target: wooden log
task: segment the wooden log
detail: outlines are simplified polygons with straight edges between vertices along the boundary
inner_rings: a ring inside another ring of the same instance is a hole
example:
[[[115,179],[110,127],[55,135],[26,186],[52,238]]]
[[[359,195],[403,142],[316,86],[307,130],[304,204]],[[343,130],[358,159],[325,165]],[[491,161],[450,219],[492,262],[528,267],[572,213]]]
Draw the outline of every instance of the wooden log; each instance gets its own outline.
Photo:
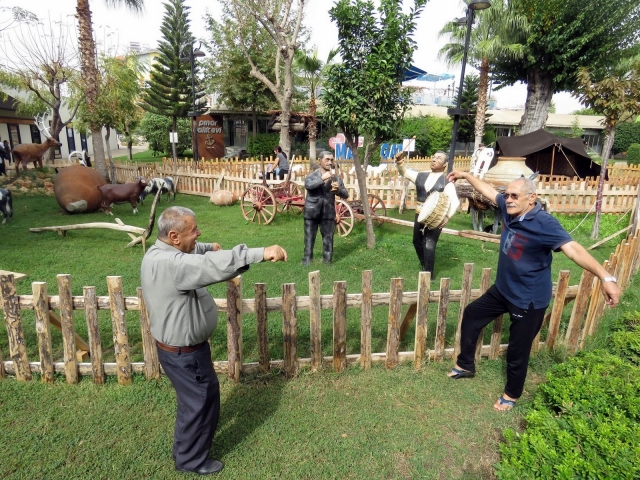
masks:
[[[71,276],[66,274],[59,274],[57,278],[60,306],[60,319],[63,343],[63,358],[65,365],[65,375],[67,383],[72,384],[76,384],[79,376],[76,357],[76,350],[75,331],[73,317],[73,308],[71,290]]]
[[[284,369],[286,378],[291,378],[297,375],[299,370],[299,363],[297,353],[297,320],[296,297],[296,287],[295,283],[282,284],[283,331],[284,349]]]
[[[504,321],[504,315],[500,315],[495,319],[493,323],[493,327],[491,337],[488,359],[497,359],[500,353],[501,342],[503,325]]]
[[[409,307],[403,318],[400,328],[400,340],[403,341],[416,315],[417,309],[417,303],[412,303]]]
[[[554,350],[559,330],[563,309],[565,305],[565,297],[570,275],[570,271],[566,270],[561,270],[559,273],[556,291],[550,319],[545,347],[549,350]]]
[[[346,367],[346,281],[335,281],[333,291],[333,370],[339,373],[343,372]]]
[[[54,372],[52,348],[51,335],[50,329],[47,287],[45,282],[32,282],[32,288],[34,299],[35,324],[38,341],[39,356],[42,368],[42,383],[54,383]]]
[[[70,230],[91,229],[95,228],[108,229],[120,231],[127,233],[136,233],[140,235],[145,233],[145,229],[140,227],[125,225],[121,225],[104,222],[89,222],[91,223],[69,225],[29,228],[30,232],[54,231],[60,231],[65,232]]]
[[[143,292],[141,287],[137,287],[137,296],[140,307],[139,314],[139,318],[140,322],[145,369],[144,373],[147,380],[155,379],[160,380],[160,369],[156,343],[151,333],[150,326],[150,320],[146,303],[144,299]]]
[[[565,338],[565,342],[570,353],[573,354],[577,351],[580,331],[590,297],[589,293],[592,289],[593,280],[595,276],[587,270],[583,270],[578,288],[578,293],[574,303]]]
[[[91,355],[92,375],[94,384],[104,384],[103,354],[102,349],[97,310],[96,290],[94,286],[84,286],[83,291],[85,302],[85,319],[86,319],[89,344]]]
[[[81,362],[85,361],[89,358],[90,346],[75,330],[73,334],[75,340],[76,348],[76,361]],[[49,310],[49,321],[50,325],[62,332],[62,321],[60,316],[54,310]],[[74,296],[72,299],[74,310],[78,309],[73,301]],[[58,299],[56,304],[60,307],[59,297],[54,297]],[[51,307],[51,297],[49,297],[49,303]],[[83,309],[85,308],[83,299]]]
[[[227,282],[227,339],[229,376],[235,383],[239,383],[242,367],[242,349],[243,345],[242,338],[242,313],[241,309],[242,291],[242,278],[238,276]]]
[[[492,269],[488,268],[483,268],[481,276],[481,286],[480,290],[482,296],[490,287],[491,279]],[[484,327],[480,332],[477,340],[475,354],[475,361],[478,362],[481,360],[481,354],[483,345],[484,337]]]
[[[403,291],[403,278],[392,278],[391,281],[390,293],[391,293],[389,305],[388,324],[386,358],[385,365],[387,369],[392,369],[396,367],[398,363],[398,356],[400,339],[399,330],[399,319],[401,314]]]
[[[323,357],[322,353],[321,334],[321,305],[320,282],[320,271],[314,271],[308,273],[309,289],[309,305],[310,327],[310,351],[312,362],[311,369],[315,372],[322,368],[322,361]]]
[[[441,278],[440,283],[440,299],[438,303],[438,309],[436,325],[434,352],[434,361],[442,361],[444,357],[446,330],[446,323],[449,301],[450,278]]]
[[[423,361],[425,360],[425,352],[428,359],[427,344],[427,320],[431,272],[420,272],[418,284],[418,298],[416,314],[416,322],[414,354],[414,369],[418,370],[422,368]]]
[[[626,231],[631,229],[632,225],[629,226],[624,228],[611,235],[600,241],[588,247],[587,250],[591,250],[601,245],[618,236]]]
[[[268,333],[268,319],[267,308],[266,287],[266,283],[256,283],[254,287],[256,307],[257,338],[258,344],[259,361],[260,369],[264,372],[268,372],[270,369],[270,359]]]
[[[128,385],[132,383],[132,370],[130,358],[130,349],[128,340],[122,283],[121,277],[117,276],[106,276],[111,308],[111,315],[114,347],[117,369],[118,385]]]
[[[32,377],[26,352],[26,348],[20,314],[19,302],[15,287],[15,278],[13,274],[7,274],[5,275],[0,275],[0,289],[2,293],[2,305],[8,337],[9,347],[9,355],[15,367],[15,374],[17,379],[21,381],[30,381]]]
[[[365,370],[371,369],[372,351],[371,339],[372,327],[371,323],[372,319],[372,270],[366,270],[362,272],[362,294],[361,317],[361,334],[360,365]]]
[[[461,297],[459,307],[458,320],[455,333],[454,348],[454,358],[457,358],[460,352],[460,340],[462,319],[464,311],[470,300],[471,294],[472,280],[474,267],[474,263],[464,263],[463,276],[461,290]]]
[[[586,338],[591,336],[595,330],[596,319],[600,308],[600,303],[604,303],[604,298],[601,292],[601,283],[600,279],[596,277],[593,283],[590,298],[590,302],[586,317],[585,323],[580,341],[580,349],[583,349],[585,344]],[[603,263],[603,267],[607,269],[610,261],[606,260]]]

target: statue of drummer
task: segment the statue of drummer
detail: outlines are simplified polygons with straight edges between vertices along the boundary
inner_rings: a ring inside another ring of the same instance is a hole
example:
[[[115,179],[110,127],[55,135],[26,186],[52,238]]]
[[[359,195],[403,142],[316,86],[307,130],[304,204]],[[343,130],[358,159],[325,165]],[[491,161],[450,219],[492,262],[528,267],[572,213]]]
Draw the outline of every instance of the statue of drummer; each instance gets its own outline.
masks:
[[[401,151],[395,156],[395,160],[398,172],[416,185],[417,197],[416,217],[414,222],[413,237],[413,244],[421,265],[422,270],[433,273],[436,245],[443,228],[455,213],[460,205],[454,185],[446,180],[447,154],[443,151],[437,151],[431,159],[431,172],[419,172],[406,168],[404,155]],[[436,206],[441,210],[442,220],[435,225],[431,222],[422,223],[427,218],[437,212],[429,211]],[[438,192],[439,201],[437,206],[427,201],[434,192]]]

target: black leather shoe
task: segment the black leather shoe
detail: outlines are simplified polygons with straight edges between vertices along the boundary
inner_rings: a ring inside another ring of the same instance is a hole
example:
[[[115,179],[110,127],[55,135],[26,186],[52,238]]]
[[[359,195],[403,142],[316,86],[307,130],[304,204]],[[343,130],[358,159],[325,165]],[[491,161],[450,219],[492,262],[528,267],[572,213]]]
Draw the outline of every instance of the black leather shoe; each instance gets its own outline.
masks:
[[[189,470],[176,468],[177,471],[187,473],[195,473],[199,475],[209,475],[218,473],[224,469],[224,465],[221,461],[214,459],[207,459],[203,465],[199,468],[195,470]]]

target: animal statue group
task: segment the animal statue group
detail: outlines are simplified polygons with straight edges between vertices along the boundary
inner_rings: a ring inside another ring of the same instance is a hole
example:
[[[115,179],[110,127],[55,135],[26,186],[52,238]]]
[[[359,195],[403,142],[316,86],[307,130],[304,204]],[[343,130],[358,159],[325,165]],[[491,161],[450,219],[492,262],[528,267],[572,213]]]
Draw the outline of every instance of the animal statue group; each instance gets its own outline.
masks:
[[[35,117],[36,124],[40,131],[47,139],[41,144],[19,144],[11,151],[15,163],[16,175],[17,177],[19,174],[20,165],[22,165],[23,170],[27,171],[27,164],[31,162],[40,167],[44,166],[42,158],[46,151],[53,147],[63,145],[59,142],[50,136],[49,130],[45,125],[47,114]]]
[[[167,194],[167,201],[169,201],[169,196],[173,194],[173,200],[175,200],[176,192],[176,186],[173,178],[169,176],[162,178],[152,178],[147,184],[145,188],[141,193],[139,197],[139,202],[142,206],[144,200],[147,195],[155,195],[159,190],[162,195]]]

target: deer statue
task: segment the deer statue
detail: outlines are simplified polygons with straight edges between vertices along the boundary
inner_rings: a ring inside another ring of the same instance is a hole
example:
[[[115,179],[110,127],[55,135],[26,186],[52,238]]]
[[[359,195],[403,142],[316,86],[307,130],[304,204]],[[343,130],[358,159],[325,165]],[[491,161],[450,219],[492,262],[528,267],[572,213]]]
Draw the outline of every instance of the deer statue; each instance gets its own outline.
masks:
[[[36,124],[40,131],[47,139],[41,144],[19,144],[12,150],[16,171],[16,176],[18,176],[21,163],[24,171],[27,171],[27,165],[29,162],[33,162],[35,168],[36,162],[39,167],[43,167],[43,154],[49,149],[56,146],[61,146],[62,144],[51,137],[49,130],[45,125],[47,114],[42,114],[44,115],[34,117]]]

